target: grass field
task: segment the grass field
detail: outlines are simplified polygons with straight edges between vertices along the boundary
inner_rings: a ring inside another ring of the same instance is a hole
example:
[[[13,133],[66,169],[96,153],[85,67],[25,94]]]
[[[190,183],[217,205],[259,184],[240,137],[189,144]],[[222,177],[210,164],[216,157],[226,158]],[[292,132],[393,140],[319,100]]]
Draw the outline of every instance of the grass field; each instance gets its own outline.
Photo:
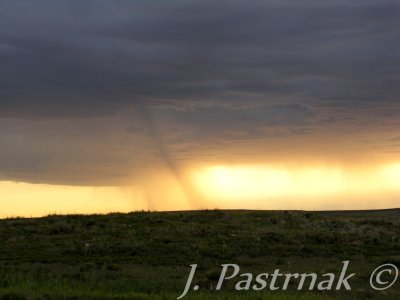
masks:
[[[256,211],[233,211],[208,210],[187,212],[136,212],[128,214],[51,216],[31,219],[15,218],[0,220],[0,299],[176,299],[183,291],[190,269],[189,264],[198,264],[198,270],[194,280],[200,287],[199,291],[190,291],[184,299],[344,299],[400,299],[400,279],[386,291],[375,291],[369,285],[369,276],[375,268],[384,263],[392,263],[400,267],[400,210],[336,212]],[[272,271],[279,268],[282,273],[299,273],[312,272],[323,274],[329,272],[340,273],[344,260],[350,260],[349,272],[357,274],[351,279],[351,291],[297,291],[295,282],[290,283],[288,291],[234,291],[235,279],[230,280],[221,291],[210,290],[217,284],[221,269],[221,264],[232,263],[239,265],[242,271],[257,274]]]

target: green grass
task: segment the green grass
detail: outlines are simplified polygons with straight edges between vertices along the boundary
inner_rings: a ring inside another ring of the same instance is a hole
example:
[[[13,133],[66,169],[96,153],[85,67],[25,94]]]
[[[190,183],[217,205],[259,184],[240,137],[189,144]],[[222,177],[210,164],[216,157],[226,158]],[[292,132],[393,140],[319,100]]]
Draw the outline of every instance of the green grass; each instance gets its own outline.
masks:
[[[389,261],[400,267],[400,210],[336,213],[316,212],[226,211],[215,210],[211,211],[176,212],[137,212],[128,214],[49,216],[44,218],[28,219],[17,218],[0,220],[0,299],[175,299],[182,293],[190,269],[189,264],[199,264],[195,279],[200,288],[198,292],[190,291],[185,299],[396,299],[400,299],[400,281],[386,291],[378,292],[369,287],[369,275],[379,265]],[[336,274],[340,272],[343,260],[350,260],[349,273],[358,273],[351,282],[352,291],[310,292],[296,292],[296,285],[290,285],[288,291],[235,292],[232,284],[228,284],[219,292],[209,290],[217,283],[222,263],[235,263],[241,267],[241,272],[262,273],[280,269],[282,273],[313,272],[320,274],[331,272]]]

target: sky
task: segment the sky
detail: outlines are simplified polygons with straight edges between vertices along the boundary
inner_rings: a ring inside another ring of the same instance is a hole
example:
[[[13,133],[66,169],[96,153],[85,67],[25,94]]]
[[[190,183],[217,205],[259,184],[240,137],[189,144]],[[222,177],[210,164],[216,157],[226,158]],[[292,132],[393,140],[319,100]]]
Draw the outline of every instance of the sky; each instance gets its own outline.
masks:
[[[192,0],[148,1],[97,0],[43,1],[0,0],[0,216],[37,216],[52,213],[100,213],[113,211],[233,208],[254,209],[359,209],[400,207],[400,2],[385,0],[302,0],[196,1]]]

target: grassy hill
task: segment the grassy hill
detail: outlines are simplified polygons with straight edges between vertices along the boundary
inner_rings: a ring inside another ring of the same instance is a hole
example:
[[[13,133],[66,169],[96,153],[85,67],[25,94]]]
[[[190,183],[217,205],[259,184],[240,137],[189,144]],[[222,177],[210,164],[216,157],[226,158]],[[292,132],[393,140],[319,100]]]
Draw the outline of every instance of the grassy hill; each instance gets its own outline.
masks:
[[[185,299],[400,299],[400,280],[386,291],[375,291],[369,285],[369,276],[375,268],[384,263],[392,263],[400,267],[400,210],[328,212],[277,211],[212,211],[168,212],[136,212],[127,214],[50,216],[30,219],[16,218],[0,220],[0,299],[176,299],[183,291],[192,264],[199,264],[194,282],[200,286],[198,291],[189,291]],[[234,285],[239,279],[231,279],[220,292],[214,290],[221,271],[221,264],[233,263],[240,266],[241,271],[255,274],[273,272],[278,267],[282,273],[299,273],[312,272],[323,274],[329,272],[340,273],[344,260],[350,260],[349,272],[357,274],[351,280],[351,291],[296,291],[297,282],[290,282],[288,291],[235,291]]]

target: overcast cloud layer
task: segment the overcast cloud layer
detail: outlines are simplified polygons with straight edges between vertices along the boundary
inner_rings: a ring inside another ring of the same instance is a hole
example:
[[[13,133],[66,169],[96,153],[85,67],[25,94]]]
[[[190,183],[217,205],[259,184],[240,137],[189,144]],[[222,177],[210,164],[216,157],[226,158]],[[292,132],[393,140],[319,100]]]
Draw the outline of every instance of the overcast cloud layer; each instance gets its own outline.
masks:
[[[311,0],[289,1],[54,1],[0,1],[0,175],[2,179],[73,184],[112,184],[125,181],[155,163],[155,156],[172,171],[184,160],[198,162],[254,152],[260,146],[259,156],[268,154],[267,149],[277,152],[311,150],[306,146],[298,144],[298,137],[313,136],[323,144],[328,140],[351,139],[362,149],[399,153],[400,78],[400,1],[316,1]]]

